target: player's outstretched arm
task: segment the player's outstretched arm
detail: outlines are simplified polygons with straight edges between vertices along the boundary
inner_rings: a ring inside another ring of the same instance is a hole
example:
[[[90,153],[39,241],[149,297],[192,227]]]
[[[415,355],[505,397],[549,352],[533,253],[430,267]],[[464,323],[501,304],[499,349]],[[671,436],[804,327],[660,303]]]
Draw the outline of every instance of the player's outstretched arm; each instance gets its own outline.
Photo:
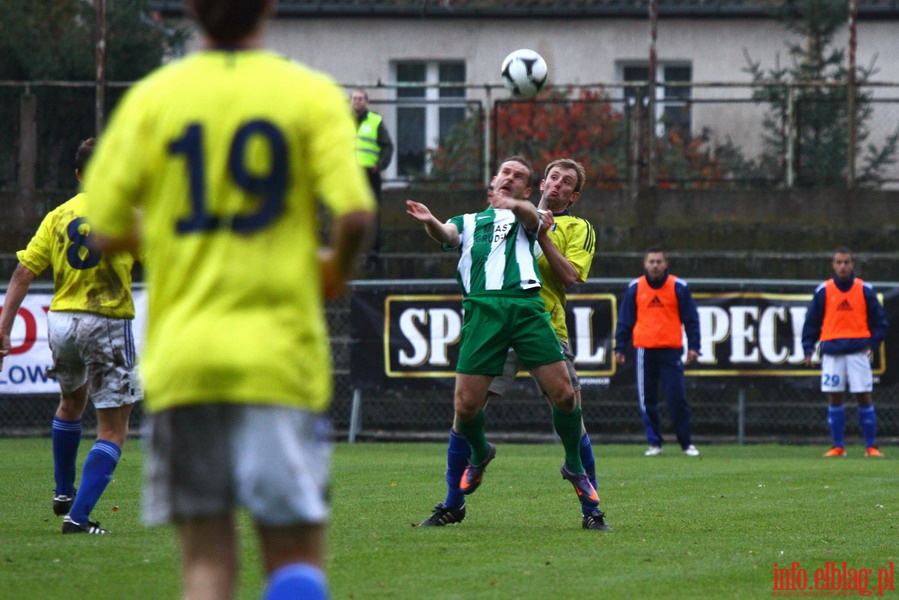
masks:
[[[502,208],[511,210],[514,214],[517,220],[528,230],[532,232],[537,232],[541,222],[541,217],[533,203],[526,200],[518,200],[502,194],[491,189],[488,192],[488,203],[495,208]]]
[[[441,223],[430,211],[427,206],[419,202],[407,199],[406,202],[407,209],[406,211],[409,216],[423,224],[429,236],[439,243],[454,247],[458,246],[460,242],[459,230],[453,223]]]

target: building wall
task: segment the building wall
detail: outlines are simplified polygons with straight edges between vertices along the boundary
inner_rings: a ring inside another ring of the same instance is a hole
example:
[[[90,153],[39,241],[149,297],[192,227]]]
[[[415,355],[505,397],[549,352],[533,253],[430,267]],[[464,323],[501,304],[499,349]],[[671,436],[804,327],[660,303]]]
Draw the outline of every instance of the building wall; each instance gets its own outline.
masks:
[[[367,86],[373,100],[393,99],[393,89],[372,89],[379,82],[392,82],[392,60],[464,59],[469,83],[481,86],[467,90],[469,99],[484,98],[483,86],[494,86],[491,93],[504,98],[498,68],[508,51],[527,46],[541,52],[549,66],[551,84],[620,84],[622,62],[647,62],[649,54],[649,27],[646,19],[507,19],[389,19],[377,17],[328,19],[278,18],[270,24],[267,43],[277,51],[325,72],[346,86]],[[786,46],[791,35],[775,20],[734,18],[730,19],[660,19],[657,30],[657,55],[660,62],[685,61],[692,65],[694,83],[729,83],[726,87],[694,88],[694,96],[713,102],[693,105],[693,132],[708,132],[715,143],[734,142],[752,157],[761,150],[761,122],[769,107],[749,102],[751,77],[745,72],[750,60],[759,63],[765,70],[790,64]],[[899,38],[894,21],[864,21],[858,24],[857,66],[876,68],[875,81],[899,83],[899,62],[889,58],[899,55]],[[885,104],[875,109],[869,142],[879,145],[899,124],[899,110]],[[898,87],[883,87],[873,91],[876,98],[899,98]],[[843,31],[834,41],[848,45],[848,31]],[[747,101],[734,104],[719,102],[734,99]],[[388,127],[392,127],[390,114],[385,115]]]
[[[451,19],[429,20],[369,18],[313,19],[278,18],[269,25],[267,43],[279,52],[330,74],[339,82],[373,84],[387,79],[391,59],[466,59],[470,81],[476,84],[500,85],[498,69],[505,54],[519,47],[530,47],[543,54],[550,67],[550,81],[561,84],[582,84],[619,82],[615,61],[648,59],[649,29],[646,20],[513,20]],[[657,53],[660,61],[686,60],[692,63],[696,82],[748,82],[746,54],[766,67],[789,64],[785,45],[790,35],[776,21],[760,19],[671,19],[658,22]],[[863,21],[858,25],[857,65],[877,64],[879,81],[899,81],[899,62],[890,58],[899,55],[899,38],[894,21],[875,22]],[[199,41],[194,37],[188,47],[195,50]],[[848,33],[836,39],[848,40]]]
[[[616,60],[647,60],[649,41],[648,22],[641,20],[526,21],[520,20],[499,21],[468,19],[450,20],[344,19],[330,21],[321,19],[277,19],[270,26],[268,40],[271,46],[291,57],[329,73],[339,81],[371,83],[385,79],[391,59],[458,58],[468,61],[470,82],[478,84],[499,84],[499,65],[507,52],[520,47],[533,48],[542,54],[549,64],[551,82],[571,84],[619,82]],[[781,65],[787,65],[786,42],[789,34],[775,21],[757,19],[705,20],[661,20],[658,25],[657,50],[659,60],[687,60],[693,62],[695,81],[750,82],[750,77],[741,70],[748,65],[744,52],[764,65],[774,67],[779,53]],[[858,26],[858,65],[868,65],[875,57],[880,68],[878,80],[899,81],[899,63],[888,59],[899,54],[899,36],[895,35],[895,22],[874,23],[865,21]]]

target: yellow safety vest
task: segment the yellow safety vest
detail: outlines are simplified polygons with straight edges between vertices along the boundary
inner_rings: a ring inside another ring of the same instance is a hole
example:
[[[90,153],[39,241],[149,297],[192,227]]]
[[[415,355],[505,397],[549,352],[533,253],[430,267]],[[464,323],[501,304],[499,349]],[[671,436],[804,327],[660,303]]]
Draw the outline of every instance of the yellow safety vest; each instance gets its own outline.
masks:
[[[378,133],[378,129],[382,120],[381,116],[373,112],[369,111],[363,121],[359,124],[357,132],[356,153],[358,164],[366,168],[377,166],[381,149],[377,141]]]

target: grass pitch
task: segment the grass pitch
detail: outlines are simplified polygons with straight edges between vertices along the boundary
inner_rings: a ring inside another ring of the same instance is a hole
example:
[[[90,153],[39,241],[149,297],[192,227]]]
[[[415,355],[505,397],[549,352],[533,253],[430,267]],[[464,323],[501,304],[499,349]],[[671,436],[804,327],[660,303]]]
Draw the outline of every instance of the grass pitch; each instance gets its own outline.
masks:
[[[467,520],[458,526],[420,529],[416,526],[444,496],[445,444],[338,444],[333,467],[333,515],[329,539],[329,575],[333,599],[560,599],[590,597],[621,598],[762,598],[775,592],[775,564],[804,570],[809,576],[805,595],[826,595],[813,589],[815,572],[834,562],[836,568],[873,569],[867,587],[876,597],[878,569],[885,576],[899,554],[899,448],[883,448],[887,459],[865,459],[859,446],[850,447],[848,459],[822,459],[823,446],[702,446],[700,458],[685,458],[670,445],[665,456],[642,457],[642,446],[597,444],[601,503],[613,532],[582,531],[579,508],[572,487],[559,476],[562,446],[501,444],[478,492],[469,498]],[[113,531],[111,536],[60,535],[60,521],[50,510],[53,483],[49,439],[0,439],[0,583],[1,598],[141,599],[178,597],[178,548],[171,528],[145,528],[139,520],[142,453],[140,441],[129,441],[113,481],[91,516]],[[258,599],[262,582],[255,539],[248,521],[242,517],[242,567],[238,598]],[[883,597],[899,597],[899,591],[886,589]],[[90,443],[84,439],[78,467]]]

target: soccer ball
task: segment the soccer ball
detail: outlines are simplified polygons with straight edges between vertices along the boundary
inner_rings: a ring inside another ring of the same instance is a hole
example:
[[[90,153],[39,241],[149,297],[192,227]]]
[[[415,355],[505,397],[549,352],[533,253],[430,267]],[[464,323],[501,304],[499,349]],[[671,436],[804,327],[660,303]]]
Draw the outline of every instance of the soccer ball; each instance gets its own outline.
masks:
[[[504,85],[511,91],[514,97],[527,99],[536,96],[545,83],[548,71],[546,63],[542,56],[534,50],[526,49],[519,49],[509,54],[502,63],[501,74]]]

